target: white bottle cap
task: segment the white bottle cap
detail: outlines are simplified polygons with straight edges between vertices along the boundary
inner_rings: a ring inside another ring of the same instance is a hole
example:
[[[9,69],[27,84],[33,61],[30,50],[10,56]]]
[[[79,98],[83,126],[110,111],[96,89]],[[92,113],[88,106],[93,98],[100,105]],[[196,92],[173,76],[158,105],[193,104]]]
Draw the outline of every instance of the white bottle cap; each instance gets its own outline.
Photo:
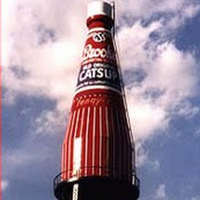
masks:
[[[87,9],[87,16],[88,18],[93,16],[96,15],[105,15],[111,17],[112,17],[111,14],[112,16],[111,12],[112,14],[112,8],[110,4],[106,2],[100,1],[93,1],[89,3]]]

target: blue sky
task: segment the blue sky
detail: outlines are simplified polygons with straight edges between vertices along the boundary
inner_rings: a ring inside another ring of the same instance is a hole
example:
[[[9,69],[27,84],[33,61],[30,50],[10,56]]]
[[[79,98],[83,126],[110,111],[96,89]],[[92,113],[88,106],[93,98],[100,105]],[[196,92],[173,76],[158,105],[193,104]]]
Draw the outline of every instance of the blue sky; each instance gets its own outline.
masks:
[[[141,193],[140,200],[200,200],[199,180],[200,168],[200,100],[199,96],[200,76],[199,58],[200,54],[200,0],[140,0],[130,1],[116,0],[117,13],[117,37],[118,47],[125,85],[130,117],[137,150],[137,170],[141,183]],[[55,0],[8,0],[2,2],[2,63],[3,67],[2,94],[2,192],[3,200],[19,200],[24,199],[33,200],[56,199],[53,195],[53,178],[60,170],[60,157],[62,140],[64,136],[79,67],[87,29],[85,25],[86,15],[86,6],[89,1],[74,0],[73,2],[61,0],[59,2]]]

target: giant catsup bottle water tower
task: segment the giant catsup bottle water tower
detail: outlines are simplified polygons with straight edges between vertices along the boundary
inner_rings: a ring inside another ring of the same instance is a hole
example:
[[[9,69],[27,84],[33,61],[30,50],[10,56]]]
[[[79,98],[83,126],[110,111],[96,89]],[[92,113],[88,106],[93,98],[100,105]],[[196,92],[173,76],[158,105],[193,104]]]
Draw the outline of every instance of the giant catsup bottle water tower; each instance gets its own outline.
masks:
[[[139,180],[137,179],[135,169],[134,148],[127,116],[126,105],[124,96],[116,50],[113,40],[113,34],[110,32],[114,24],[113,13],[113,7],[108,3],[100,1],[93,1],[88,6],[88,11],[87,26],[89,30],[83,52],[80,70],[78,77],[77,85],[72,105],[67,129],[62,148],[62,161],[61,165],[62,171],[54,180],[54,192],[57,199],[62,200],[136,200],[139,195]]]

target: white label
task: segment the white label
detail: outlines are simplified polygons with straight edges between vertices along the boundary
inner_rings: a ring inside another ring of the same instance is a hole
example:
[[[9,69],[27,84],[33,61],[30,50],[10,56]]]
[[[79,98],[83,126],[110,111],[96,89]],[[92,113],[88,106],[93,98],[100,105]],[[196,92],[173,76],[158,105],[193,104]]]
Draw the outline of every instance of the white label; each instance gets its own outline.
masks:
[[[74,184],[73,189],[73,196],[72,200],[78,200],[78,191],[79,185],[78,184]]]
[[[74,149],[73,153],[74,151],[73,160],[73,170],[75,174],[76,174],[79,169],[80,169],[81,161],[81,148],[82,144],[81,142],[81,138],[75,138],[74,143]]]

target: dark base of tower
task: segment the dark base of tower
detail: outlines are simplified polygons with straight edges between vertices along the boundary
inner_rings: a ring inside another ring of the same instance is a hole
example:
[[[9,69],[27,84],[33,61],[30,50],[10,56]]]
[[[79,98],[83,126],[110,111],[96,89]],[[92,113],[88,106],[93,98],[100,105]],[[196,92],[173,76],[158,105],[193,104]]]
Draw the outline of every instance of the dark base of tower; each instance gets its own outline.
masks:
[[[63,181],[57,184],[54,189],[54,193],[57,199],[62,200],[136,200],[139,196],[139,185],[133,185],[124,181],[120,181],[115,179],[113,179],[106,177],[96,177],[92,176],[94,177],[87,177],[76,180],[71,182]]]

